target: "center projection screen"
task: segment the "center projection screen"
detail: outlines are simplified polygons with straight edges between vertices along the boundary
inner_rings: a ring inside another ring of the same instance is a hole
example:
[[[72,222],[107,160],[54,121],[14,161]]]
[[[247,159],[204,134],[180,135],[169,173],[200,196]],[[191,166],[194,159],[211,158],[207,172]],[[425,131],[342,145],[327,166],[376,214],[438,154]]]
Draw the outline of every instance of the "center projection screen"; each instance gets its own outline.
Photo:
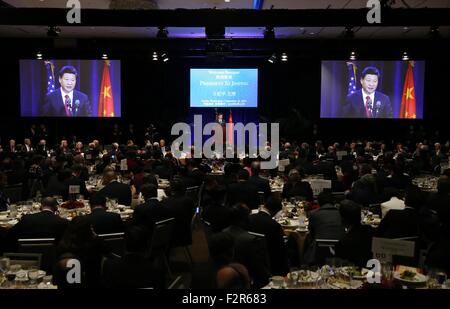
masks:
[[[258,69],[190,69],[190,107],[211,108],[254,108],[258,107]]]
[[[322,61],[321,104],[321,118],[358,118],[363,119],[367,118],[390,119],[423,119],[425,65],[425,61]]]

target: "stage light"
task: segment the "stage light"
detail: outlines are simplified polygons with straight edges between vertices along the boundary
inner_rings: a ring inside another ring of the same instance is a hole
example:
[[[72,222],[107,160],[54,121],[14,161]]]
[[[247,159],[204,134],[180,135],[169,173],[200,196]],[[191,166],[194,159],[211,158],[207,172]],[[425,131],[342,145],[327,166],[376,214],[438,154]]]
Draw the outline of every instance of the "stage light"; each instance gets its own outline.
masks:
[[[266,27],[263,33],[264,37],[264,39],[275,39],[275,35],[274,28],[272,27]]]
[[[58,37],[61,32],[61,29],[59,27],[55,26],[48,26],[47,35],[47,36],[52,37]]]
[[[408,61],[409,59],[408,53],[406,51],[404,52],[403,53],[402,60],[404,61]]]
[[[161,39],[167,39],[168,37],[169,32],[168,31],[166,28],[167,27],[158,27],[158,31],[156,37],[156,38]]]
[[[43,59],[43,56],[41,52],[37,52],[36,55],[36,59],[41,60]]]
[[[352,51],[350,55],[349,59],[353,61],[356,60],[356,52],[354,51]]]
[[[355,36],[355,34],[353,30],[353,27],[349,26],[347,27],[345,27],[345,29],[343,33],[344,40],[345,39],[353,39]]]
[[[274,64],[276,62],[277,58],[276,54],[274,53],[273,53],[268,60],[269,63]]]
[[[281,57],[281,61],[283,62],[287,62],[288,60],[288,55],[286,53],[282,53]]]
[[[154,53],[153,51],[152,60],[154,61],[158,61],[158,55],[156,51]]]
[[[102,58],[103,60],[107,60],[108,58],[108,56],[105,52],[103,55],[102,53]]]
[[[429,37],[432,39],[440,39],[441,37],[440,30],[439,32],[439,27],[437,26],[432,26],[431,28],[430,26]]]
[[[169,58],[167,54],[165,53],[164,52],[161,56],[163,62],[165,62],[169,61]]]

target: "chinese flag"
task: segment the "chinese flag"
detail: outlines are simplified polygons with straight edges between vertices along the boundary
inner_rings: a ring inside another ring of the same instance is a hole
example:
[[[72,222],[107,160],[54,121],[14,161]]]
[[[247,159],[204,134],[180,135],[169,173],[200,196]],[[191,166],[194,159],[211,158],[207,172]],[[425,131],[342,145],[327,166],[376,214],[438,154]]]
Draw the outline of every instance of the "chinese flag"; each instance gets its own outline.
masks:
[[[414,63],[415,62],[411,61],[408,63],[408,67],[404,87],[400,111],[400,118],[404,118],[415,119],[416,117],[416,102],[414,86],[414,80],[413,71]]]
[[[110,77],[109,66],[110,65],[109,61],[105,61],[103,72],[101,87],[100,95],[99,99],[98,114],[99,117],[114,117],[114,102]]]
[[[234,143],[234,131],[232,127],[230,126],[229,126],[227,134],[228,138],[228,143],[229,145],[233,145]],[[232,114],[231,110],[230,110],[228,122],[230,125],[233,124]]]

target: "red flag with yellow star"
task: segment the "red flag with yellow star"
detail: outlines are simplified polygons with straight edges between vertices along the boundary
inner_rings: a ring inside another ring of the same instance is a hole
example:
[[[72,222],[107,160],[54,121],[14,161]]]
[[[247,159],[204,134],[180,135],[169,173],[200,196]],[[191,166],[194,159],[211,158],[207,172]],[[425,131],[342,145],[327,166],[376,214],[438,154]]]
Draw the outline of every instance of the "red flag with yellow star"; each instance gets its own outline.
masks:
[[[114,117],[114,102],[111,82],[109,68],[109,61],[105,61],[103,72],[100,95],[99,99],[98,116],[101,117]]]
[[[406,75],[403,93],[400,111],[400,118],[404,118],[415,119],[416,117],[416,102],[414,86],[414,79],[413,72],[414,62],[410,61],[408,64],[407,74]]]

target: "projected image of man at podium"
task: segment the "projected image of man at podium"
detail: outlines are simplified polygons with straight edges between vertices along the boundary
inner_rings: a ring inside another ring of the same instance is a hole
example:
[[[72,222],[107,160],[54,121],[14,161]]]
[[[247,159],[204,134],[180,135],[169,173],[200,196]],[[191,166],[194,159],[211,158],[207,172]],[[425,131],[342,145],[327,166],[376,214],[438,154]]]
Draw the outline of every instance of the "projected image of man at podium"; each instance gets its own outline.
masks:
[[[378,69],[374,67],[367,67],[363,70],[360,81],[362,88],[347,97],[343,107],[343,116],[350,118],[392,118],[393,114],[390,98],[385,94],[377,90],[381,75]]]
[[[75,89],[77,81],[78,73],[76,69],[72,66],[63,66],[59,72],[59,82],[61,87],[47,95],[42,110],[42,116],[78,117],[86,117],[91,116],[91,110],[88,96],[84,93]]]

